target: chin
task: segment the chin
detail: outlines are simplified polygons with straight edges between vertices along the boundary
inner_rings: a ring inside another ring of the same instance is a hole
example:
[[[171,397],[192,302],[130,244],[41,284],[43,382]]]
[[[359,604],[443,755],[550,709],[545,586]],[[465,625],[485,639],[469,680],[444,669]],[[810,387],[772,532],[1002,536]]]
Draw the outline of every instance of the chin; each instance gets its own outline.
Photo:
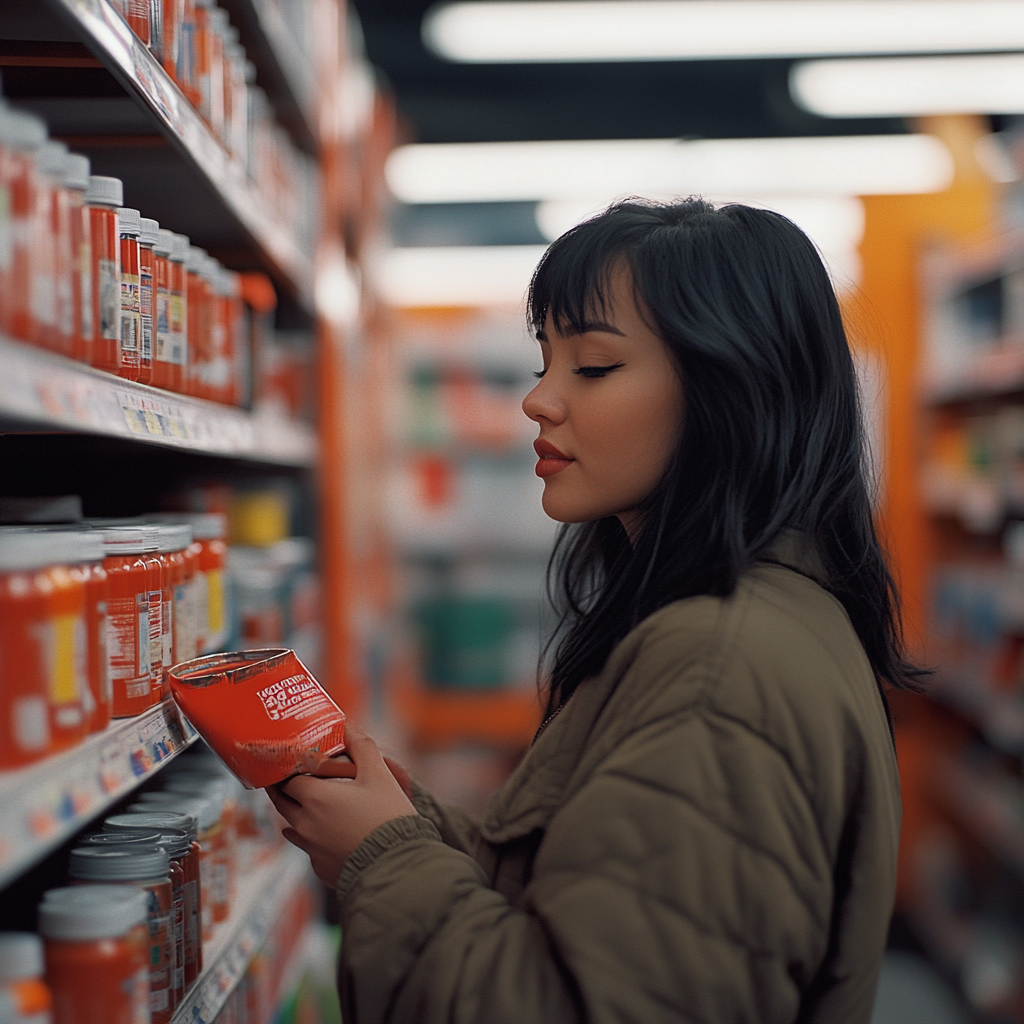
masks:
[[[542,509],[550,519],[565,524],[578,524],[604,517],[613,513],[602,510],[587,508],[575,503],[550,498],[546,489],[542,499]]]

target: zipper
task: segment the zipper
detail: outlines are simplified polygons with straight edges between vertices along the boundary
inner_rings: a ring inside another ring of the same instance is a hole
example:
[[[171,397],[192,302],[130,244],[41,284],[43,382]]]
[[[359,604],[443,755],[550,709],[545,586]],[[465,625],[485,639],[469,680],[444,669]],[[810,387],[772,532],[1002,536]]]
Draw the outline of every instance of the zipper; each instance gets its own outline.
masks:
[[[534,736],[531,745],[536,743],[549,724],[556,718],[566,705],[563,703],[541,723]]]

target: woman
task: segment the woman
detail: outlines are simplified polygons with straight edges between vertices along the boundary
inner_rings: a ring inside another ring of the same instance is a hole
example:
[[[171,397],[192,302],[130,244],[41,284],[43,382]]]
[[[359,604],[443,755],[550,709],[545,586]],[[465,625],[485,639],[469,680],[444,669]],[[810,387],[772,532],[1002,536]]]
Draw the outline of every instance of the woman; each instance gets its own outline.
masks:
[[[675,205],[622,202],[556,240],[535,271],[528,306],[545,366],[522,408],[539,427],[537,449],[547,515],[565,524],[552,562],[562,614],[542,727],[528,753],[480,822],[436,801],[382,759],[368,736],[350,733],[351,779],[294,778],[271,794],[321,879],[338,890],[344,941],[339,978],[346,1024],[452,1021],[484,1024],[655,1021],[855,1024],[869,1019],[892,903],[900,810],[896,765],[882,686],[912,686],[917,673],[903,658],[894,590],[875,536],[865,480],[854,371],[833,289],[814,246],[791,222],[772,212],[689,200]]]

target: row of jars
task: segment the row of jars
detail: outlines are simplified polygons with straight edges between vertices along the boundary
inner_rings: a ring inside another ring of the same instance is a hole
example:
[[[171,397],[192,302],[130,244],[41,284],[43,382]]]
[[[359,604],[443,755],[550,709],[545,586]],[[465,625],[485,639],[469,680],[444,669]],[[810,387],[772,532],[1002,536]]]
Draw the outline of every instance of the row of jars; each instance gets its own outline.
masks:
[[[9,239],[9,253],[0,252],[0,331],[134,381],[230,404],[239,404],[248,390],[243,308],[238,275],[226,270],[206,252],[133,209],[123,207],[123,185],[118,178],[90,175],[89,158],[69,152],[63,143],[48,141],[45,122],[31,115],[0,107],[0,199],[0,239]]]
[[[57,527],[0,527],[0,746],[0,770],[19,767],[75,745],[87,735],[104,729],[111,718],[134,717],[167,697],[167,671],[174,665],[221,646],[226,636],[224,578],[226,519],[220,514],[167,514],[162,522],[126,525],[116,520]]]
[[[32,1024],[92,1024],[99,1019],[110,1024],[167,1024],[204,969],[204,951],[232,915],[244,851],[271,853],[281,843],[270,806],[263,793],[247,793],[216,761],[204,756],[182,759],[158,777],[158,787],[141,791],[126,809],[105,819],[101,829],[82,835],[70,853],[67,886],[45,892],[38,914],[40,936],[29,933],[0,933],[0,1014],[5,989]]]

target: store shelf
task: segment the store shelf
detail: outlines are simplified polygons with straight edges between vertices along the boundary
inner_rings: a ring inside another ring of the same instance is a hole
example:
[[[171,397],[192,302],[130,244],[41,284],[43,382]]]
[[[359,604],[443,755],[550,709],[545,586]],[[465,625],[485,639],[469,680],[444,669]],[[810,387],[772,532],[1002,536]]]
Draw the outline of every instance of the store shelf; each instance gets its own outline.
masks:
[[[933,781],[934,791],[947,810],[996,858],[1024,880],[1024,793],[1016,779],[1011,782],[1017,793],[1010,792],[1011,779],[1007,778],[1007,787],[999,787],[991,777],[952,756],[943,756],[938,761]]]
[[[245,233],[258,248],[278,278],[286,281],[305,307],[312,310],[313,254],[303,251],[295,235],[268,220],[262,210],[260,198],[247,179],[245,169],[230,156],[157,61],[108,0],[48,0],[66,17],[75,33],[140,104],[193,171],[204,178]]]
[[[412,732],[411,739],[420,750],[445,748],[461,743],[473,743],[513,748],[525,747],[529,744],[541,721],[539,698],[534,688],[500,689],[489,691],[465,691],[430,689],[410,685],[395,693],[400,713]]]
[[[932,698],[960,713],[979,730],[992,747],[1001,752],[1017,757],[1024,756],[1024,699],[1016,695],[999,693],[968,678],[947,672],[942,672],[936,676],[928,692]]]
[[[231,916],[222,926],[211,943],[204,947],[204,970],[175,1012],[171,1024],[211,1024],[243,976],[253,956],[264,944],[288,901],[311,878],[308,856],[288,844],[269,861],[240,877],[238,890]]]
[[[221,6],[229,11],[233,23],[239,28],[248,56],[256,64],[260,81],[267,90],[279,118],[291,131],[297,142],[310,149],[316,149],[318,137],[317,113],[315,100],[316,84],[311,62],[292,33],[279,5],[272,0],[222,0]]]
[[[104,732],[93,735],[74,748],[25,768],[0,774],[0,888],[43,857],[150,776],[194,741],[197,734],[178,714],[172,701],[168,700],[134,719],[115,720]]]
[[[1024,338],[1007,339],[975,356],[955,373],[943,378],[926,382],[922,396],[925,404],[935,407],[996,399],[1024,393]]]
[[[64,358],[0,336],[0,420],[22,429],[71,431],[106,435],[210,454],[292,466],[311,466],[315,461],[317,445],[312,428],[279,416],[247,413],[235,408],[188,397],[131,382]]]

